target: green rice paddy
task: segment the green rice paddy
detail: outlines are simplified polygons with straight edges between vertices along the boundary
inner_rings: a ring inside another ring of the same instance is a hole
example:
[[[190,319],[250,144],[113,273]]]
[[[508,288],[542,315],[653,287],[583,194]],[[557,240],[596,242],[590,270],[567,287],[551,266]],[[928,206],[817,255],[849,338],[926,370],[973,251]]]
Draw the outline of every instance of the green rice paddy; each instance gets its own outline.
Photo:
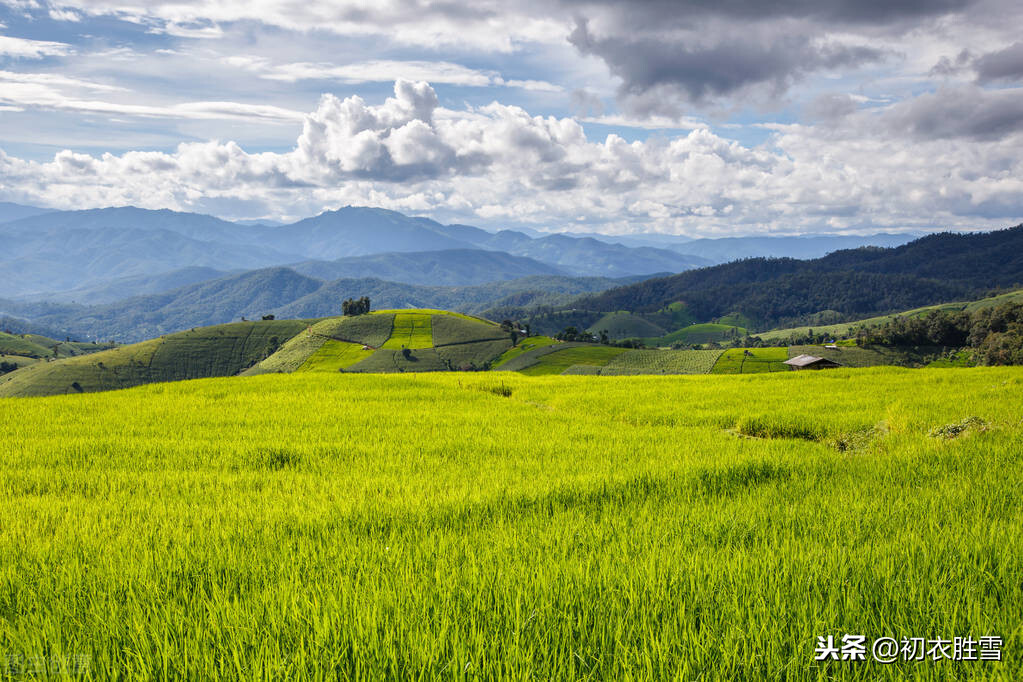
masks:
[[[0,401],[0,653],[9,661],[79,661],[82,679],[123,680],[449,680],[1013,680],[1023,667],[1023,371],[1018,368],[934,369],[875,368],[735,376],[631,377],[526,377],[514,374],[363,375],[313,372],[156,384],[115,392]],[[846,634],[901,638],[1002,637],[1002,661],[815,661],[818,638]]]

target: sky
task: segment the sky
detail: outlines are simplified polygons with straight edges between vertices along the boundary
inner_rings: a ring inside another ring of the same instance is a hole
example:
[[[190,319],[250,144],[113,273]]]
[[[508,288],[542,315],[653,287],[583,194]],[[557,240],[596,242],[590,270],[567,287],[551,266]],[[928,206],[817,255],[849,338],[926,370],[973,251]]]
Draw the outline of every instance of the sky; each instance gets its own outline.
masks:
[[[367,0],[310,3],[299,0],[223,0],[219,2],[116,0],[48,3],[40,0],[0,0],[0,201],[69,209],[124,205],[208,213],[230,219],[296,219],[348,205],[373,206],[485,227],[621,234],[656,232],[701,237],[998,229],[1023,221],[1023,3],[1014,0],[607,0]]]

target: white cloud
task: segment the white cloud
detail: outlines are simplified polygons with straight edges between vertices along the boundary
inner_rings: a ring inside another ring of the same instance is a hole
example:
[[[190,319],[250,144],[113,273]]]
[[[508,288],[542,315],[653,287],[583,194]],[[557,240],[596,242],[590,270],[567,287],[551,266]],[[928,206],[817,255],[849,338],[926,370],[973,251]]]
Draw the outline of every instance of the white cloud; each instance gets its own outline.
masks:
[[[61,21],[77,23],[81,21],[81,16],[72,10],[64,8],[55,8],[51,7],[48,13],[50,18],[56,21]]]
[[[72,46],[61,42],[42,41],[6,36],[0,36],[0,55],[17,58],[34,59],[39,59],[50,56],[66,56],[74,53]]]
[[[303,117],[303,129],[292,150],[282,153],[249,153],[234,143],[181,144],[173,153],[135,152],[97,157],[65,151],[43,164],[0,155],[3,191],[22,200],[71,207],[129,204],[201,211],[230,199],[264,207],[266,215],[295,216],[345,204],[361,204],[497,224],[518,223],[563,229],[582,218],[588,228],[617,233],[650,230],[706,235],[765,232],[835,231],[945,227],[990,228],[1016,223],[1023,214],[1023,133],[1014,132],[997,139],[913,139],[877,124],[872,136],[807,125],[779,126],[766,144],[750,148],[701,128],[680,136],[629,142],[615,135],[591,141],[575,119],[533,116],[521,108],[497,103],[461,112],[440,107],[432,87],[399,80],[393,97],[375,106],[358,97],[324,96],[316,110]],[[197,116],[252,115],[247,106],[239,113],[234,104],[198,103],[178,106],[178,112]]]
[[[83,0],[73,4],[80,11],[95,15],[110,15],[147,25],[156,24],[156,30],[188,37],[213,37],[225,23],[247,21],[301,32],[319,31],[349,36],[375,36],[385,38],[399,44],[434,48],[443,46],[509,52],[527,43],[561,44],[566,34],[565,18],[547,16],[528,5],[519,7],[499,0],[478,0],[469,6],[456,3],[423,1],[413,5],[403,0],[350,0],[342,3],[334,2],[295,3],[288,0],[224,0],[215,4],[198,0],[181,0],[171,3],[152,3],[139,0]]]
[[[257,73],[260,78],[293,83],[306,80],[330,80],[353,84],[373,82],[393,82],[400,79],[474,87],[504,86],[536,91],[559,92],[561,87],[544,81],[534,80],[506,80],[498,72],[473,69],[452,62],[412,60],[404,61],[376,60],[340,65],[325,63],[302,62],[273,65],[265,58],[248,55],[224,57],[223,63]]]

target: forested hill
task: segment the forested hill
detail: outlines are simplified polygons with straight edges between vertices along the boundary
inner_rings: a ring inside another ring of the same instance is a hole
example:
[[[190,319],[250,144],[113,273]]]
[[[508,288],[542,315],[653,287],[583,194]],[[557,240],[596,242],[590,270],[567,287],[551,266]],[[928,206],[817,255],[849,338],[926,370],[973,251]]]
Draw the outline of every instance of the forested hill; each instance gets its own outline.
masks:
[[[1023,285],[1023,224],[1009,229],[979,234],[934,234],[895,248],[868,247],[839,251],[815,260],[774,259],[754,258],[645,281],[576,300],[571,307],[578,310],[651,312],[677,301],[684,302],[695,319],[710,319],[738,312],[766,327],[803,318],[821,311],[834,311],[843,315],[866,315],[921,306],[943,301],[977,297],[994,288]]]

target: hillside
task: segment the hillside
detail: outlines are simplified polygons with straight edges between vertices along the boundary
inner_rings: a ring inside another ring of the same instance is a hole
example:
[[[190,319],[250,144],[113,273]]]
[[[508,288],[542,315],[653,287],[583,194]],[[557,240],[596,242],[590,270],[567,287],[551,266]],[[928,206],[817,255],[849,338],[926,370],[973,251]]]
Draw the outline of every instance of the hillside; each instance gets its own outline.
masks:
[[[576,278],[560,276],[537,276],[465,287],[410,285],[374,279],[347,279],[323,282],[286,268],[271,268],[232,275],[191,285],[160,294],[135,297],[104,305],[86,306],[67,303],[0,301],[0,309],[25,320],[40,329],[65,329],[74,336],[132,342],[193,327],[224,323],[244,317],[252,319],[271,313],[280,318],[326,317],[340,313],[340,302],[351,297],[369,296],[376,307],[387,308],[423,307],[479,314],[509,302],[552,305],[565,303],[581,293],[599,291],[638,279]]]
[[[933,304],[942,301],[980,297],[993,288],[1023,285],[1023,225],[990,233],[930,235],[896,248],[867,248],[835,252],[823,258],[806,261],[790,259],[750,259],[651,280],[579,299],[566,307],[596,313],[619,311],[652,312],[681,300],[696,318],[705,321],[736,313],[746,316],[762,329],[825,311],[850,319]]]
[[[234,375],[268,356],[311,323],[307,320],[284,320],[226,324],[173,334],[114,349],[48,362],[40,362],[0,376],[0,397],[21,397],[114,390],[149,383]]]
[[[565,272],[558,268],[530,258],[515,256],[498,251],[485,251],[477,249],[454,249],[441,251],[429,251],[410,253],[389,253],[339,259],[332,261],[312,260],[288,266],[299,273],[322,280],[353,279],[369,278],[409,284],[440,286],[469,286],[533,276],[565,276]]]
[[[847,338],[856,328],[876,326],[900,317],[919,317],[933,311],[964,311],[968,312],[1014,302],[1018,303],[1023,302],[1023,289],[1015,291],[984,298],[975,301],[942,303],[886,315],[867,318],[831,325],[806,326],[776,329],[758,333],[757,336],[765,341],[783,340],[796,336],[804,336],[811,333],[830,334],[837,338]]]
[[[365,315],[318,320],[300,319],[232,323],[194,329],[88,355],[40,362],[0,376],[0,397],[18,397],[112,390],[150,383],[210,377],[274,372],[339,371],[371,373],[482,370],[512,346],[509,335],[493,322],[440,310],[384,310]],[[44,347],[30,339],[13,338],[22,342],[24,353]],[[6,340],[0,335],[0,349]]]
[[[384,310],[358,316],[326,319],[314,325],[285,344],[280,350],[252,368],[249,373],[307,371],[396,372],[450,371],[484,369],[512,345],[509,335],[492,322],[439,310],[419,309],[415,310]]]

